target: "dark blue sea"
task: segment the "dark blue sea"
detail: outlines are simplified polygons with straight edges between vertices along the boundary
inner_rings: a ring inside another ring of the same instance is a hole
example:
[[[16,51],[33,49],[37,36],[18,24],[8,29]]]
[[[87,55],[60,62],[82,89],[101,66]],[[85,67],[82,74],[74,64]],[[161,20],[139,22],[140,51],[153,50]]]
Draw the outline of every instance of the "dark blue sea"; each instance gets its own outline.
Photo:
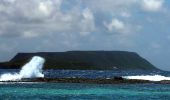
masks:
[[[170,85],[168,84],[101,84],[71,83],[19,83],[15,83],[1,82],[0,85],[0,99],[5,100],[170,100]],[[170,72],[160,71],[107,71],[99,71],[91,70],[93,71],[87,70],[76,70],[78,71],[70,70],[46,70],[43,72],[45,75],[45,77],[67,77],[94,78],[111,78],[115,76],[144,75],[162,75],[168,77],[170,76]],[[8,72],[12,73],[16,73],[20,70],[0,70],[0,74],[3,74]]]

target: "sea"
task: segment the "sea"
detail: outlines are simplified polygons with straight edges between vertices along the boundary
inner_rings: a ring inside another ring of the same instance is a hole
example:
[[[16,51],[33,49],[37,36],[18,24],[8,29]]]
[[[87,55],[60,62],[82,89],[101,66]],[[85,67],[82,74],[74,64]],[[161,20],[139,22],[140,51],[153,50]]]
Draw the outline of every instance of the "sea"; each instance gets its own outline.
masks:
[[[151,83],[137,84],[124,84],[126,83],[118,84],[98,84],[76,83],[56,83],[34,82],[0,82],[0,100],[170,100],[170,84],[155,84]],[[71,78],[69,77],[76,78],[94,78],[92,79],[99,78],[112,78],[115,76],[144,76],[146,75],[151,76],[155,76],[153,80],[157,78],[158,74],[159,75],[166,77],[170,77],[170,72],[164,71],[145,71],[137,70],[129,71],[131,70],[125,71],[115,71],[93,70],[43,70],[44,77],[57,78]],[[1,75],[5,73],[9,73],[14,74],[19,72],[21,70],[15,69],[0,69],[0,75]]]

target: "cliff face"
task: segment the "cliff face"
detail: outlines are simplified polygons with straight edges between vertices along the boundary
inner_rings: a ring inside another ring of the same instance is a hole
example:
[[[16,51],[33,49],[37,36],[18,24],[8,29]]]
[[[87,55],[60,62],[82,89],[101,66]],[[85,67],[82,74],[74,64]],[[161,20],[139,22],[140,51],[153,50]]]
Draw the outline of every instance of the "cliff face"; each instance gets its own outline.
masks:
[[[8,62],[0,63],[0,68],[19,68],[27,62],[34,56],[40,56],[45,58],[46,60],[46,62],[44,68],[47,69],[63,69],[82,70],[159,70],[146,60],[141,57],[137,54],[133,52],[119,51],[69,51],[67,52],[48,52],[30,53],[19,53],[12,59]]]

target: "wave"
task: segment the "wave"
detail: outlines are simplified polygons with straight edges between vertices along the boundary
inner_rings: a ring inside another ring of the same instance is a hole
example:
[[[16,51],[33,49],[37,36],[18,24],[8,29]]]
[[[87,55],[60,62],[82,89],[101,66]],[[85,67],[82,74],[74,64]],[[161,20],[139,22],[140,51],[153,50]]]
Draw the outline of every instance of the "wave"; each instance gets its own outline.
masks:
[[[1,75],[0,77],[0,81],[12,81],[21,80],[23,78],[33,78],[40,77],[44,77],[44,74],[42,72],[43,65],[45,61],[45,59],[41,57],[37,56],[35,56],[29,61],[31,62],[29,62],[23,66],[19,73],[11,74],[13,73],[6,73]]]
[[[138,76],[123,76],[123,78],[127,79],[131,79],[142,80],[155,81],[161,81],[166,80],[170,80],[170,77],[168,77],[160,75],[140,75]]]

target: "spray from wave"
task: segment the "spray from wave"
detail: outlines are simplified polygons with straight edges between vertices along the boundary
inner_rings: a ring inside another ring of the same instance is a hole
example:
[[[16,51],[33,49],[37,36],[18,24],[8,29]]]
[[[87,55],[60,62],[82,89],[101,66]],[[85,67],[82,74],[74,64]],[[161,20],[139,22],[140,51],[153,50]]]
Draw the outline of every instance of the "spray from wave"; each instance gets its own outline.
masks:
[[[127,79],[131,79],[142,80],[155,81],[161,81],[166,80],[170,80],[170,77],[166,77],[161,75],[142,75],[140,76],[124,76],[123,78]]]
[[[0,81],[12,81],[21,80],[23,78],[33,78],[40,77],[44,77],[44,74],[42,72],[43,64],[45,63],[45,59],[41,57],[37,56],[35,56],[29,61],[31,62],[29,62],[23,66],[19,73],[12,74],[10,73],[6,73],[1,75],[0,77]]]

